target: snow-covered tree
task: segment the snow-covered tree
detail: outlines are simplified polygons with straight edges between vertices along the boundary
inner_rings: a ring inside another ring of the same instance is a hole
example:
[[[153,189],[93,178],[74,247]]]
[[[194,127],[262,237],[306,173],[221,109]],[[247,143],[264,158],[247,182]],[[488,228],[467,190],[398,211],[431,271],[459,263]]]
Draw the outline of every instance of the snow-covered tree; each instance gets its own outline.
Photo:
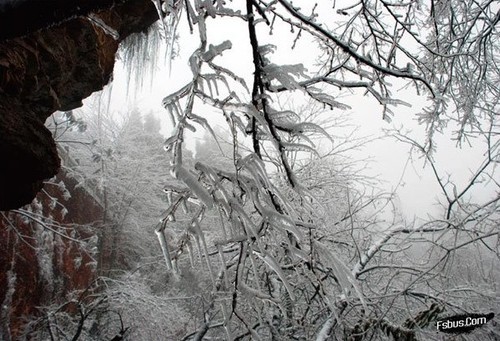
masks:
[[[292,339],[326,339],[330,336],[356,340],[384,335],[399,339],[412,339],[444,311],[455,312],[458,305],[450,297],[442,298],[443,291],[430,283],[440,277],[436,272],[452,256],[470,244],[481,248],[480,254],[498,261],[498,251],[490,246],[499,239],[488,221],[498,216],[498,196],[492,171],[498,160],[497,110],[498,48],[498,9],[490,2],[461,1],[440,3],[428,2],[345,1],[329,3],[248,0],[236,3],[200,1],[162,2],[168,16],[184,16],[192,30],[197,30],[200,43],[189,59],[193,79],[164,99],[163,103],[175,129],[165,145],[172,160],[171,173],[186,186],[175,195],[161,227],[157,231],[161,241],[171,218],[184,203],[193,202],[198,206],[186,228],[186,238],[203,244],[200,250],[212,279],[212,304],[207,308],[203,325],[184,339],[223,335],[227,338]],[[309,134],[326,132],[321,126],[301,119],[299,113],[277,106],[277,94],[286,93],[310,98],[333,110],[347,110],[349,101],[342,102],[339,96],[349,91],[359,96],[365,94],[378,102],[384,118],[390,122],[397,107],[411,105],[396,90],[404,86],[426,104],[418,118],[426,128],[426,140],[414,144],[429,162],[443,191],[448,214],[414,226],[398,218],[377,227],[381,233],[378,238],[363,231],[375,221],[355,215],[348,192],[338,200],[347,200],[347,231],[360,230],[352,235],[354,255],[350,260],[342,257],[341,247],[325,241],[319,229],[321,220],[300,215],[291,198],[305,211],[316,212],[318,200],[292,165],[297,153],[317,153]],[[458,142],[475,135],[486,140],[488,145],[486,162],[468,184],[461,189],[444,181],[432,162],[432,153],[436,151],[435,137],[447,124],[456,126]],[[210,105],[226,119],[233,143],[233,167],[221,168],[210,162],[197,162],[192,170],[185,164],[182,150],[187,130],[204,129],[211,131],[213,110],[202,116],[204,105]],[[251,52],[245,72],[239,74],[228,65],[227,57],[236,41],[210,31],[216,23],[240,29]],[[284,37],[291,37],[290,45],[296,49],[305,46],[318,56],[314,63],[281,63]],[[489,200],[461,205],[476,186],[479,176],[493,186]],[[205,226],[205,212],[214,209],[220,212],[219,228],[222,238],[207,246],[206,231],[213,231],[218,226]],[[170,255],[192,250],[173,246],[163,241],[162,246],[168,269],[175,272]],[[415,255],[426,257],[421,269],[415,265]],[[429,244],[423,249],[415,249],[421,240]],[[211,252],[220,254],[217,264]],[[253,73],[250,85],[246,72]],[[435,248],[441,248],[444,253],[438,256]],[[474,299],[469,295],[458,300]],[[274,41],[269,34],[280,36]],[[462,224],[467,226],[462,237]],[[269,173],[276,171],[273,181]],[[373,279],[364,277],[373,272]]]

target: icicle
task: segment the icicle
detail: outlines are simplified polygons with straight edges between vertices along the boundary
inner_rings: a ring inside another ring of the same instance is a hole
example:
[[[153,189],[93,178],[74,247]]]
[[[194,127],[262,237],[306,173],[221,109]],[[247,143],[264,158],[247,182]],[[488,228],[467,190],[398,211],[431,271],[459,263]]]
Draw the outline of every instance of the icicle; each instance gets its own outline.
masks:
[[[193,174],[188,171],[187,169],[180,165],[177,165],[174,170],[176,178],[184,182],[197,197],[210,209],[213,207],[213,200],[210,194],[198,181]]]
[[[276,273],[285,287],[289,295],[291,300],[295,300],[295,297],[293,293],[293,290],[288,281],[281,267],[276,261],[275,259],[268,254],[259,252],[252,250],[256,255]]]
[[[176,279],[179,279],[179,275],[180,271],[179,270],[177,257],[172,260],[172,271]]]
[[[166,262],[167,267],[168,271],[173,269],[172,262],[169,251],[167,242],[162,228],[161,227],[157,229],[155,229],[155,233],[156,233]]]
[[[307,262],[310,260],[309,257],[308,253],[306,251],[298,249],[295,247],[291,245],[288,245],[288,249],[294,258]]]
[[[226,306],[223,301],[222,303],[221,301],[221,307],[223,315],[224,321],[224,327],[226,334],[227,340],[233,340],[230,329],[230,315],[227,310]]]
[[[163,30],[164,30],[165,37],[168,37],[168,30],[164,21],[164,17],[162,11],[162,7],[160,0],[152,0],[157,10],[158,15],[159,19],[159,22],[161,22]]]
[[[220,180],[220,178],[215,169],[200,162],[196,162],[194,167],[195,169],[196,170],[200,172],[204,175],[206,179],[210,180],[211,183],[214,184],[218,183]]]
[[[255,239],[257,247],[260,249],[263,249],[262,243],[256,231],[256,229],[253,223],[250,219],[245,213],[240,206],[239,208],[238,206],[238,214],[240,215],[240,219],[244,218],[242,219],[245,221],[241,221],[241,225],[242,225],[247,237],[249,241],[253,238]]]
[[[254,153],[252,153],[238,161],[237,166],[241,167],[245,167],[252,175],[256,181],[262,181],[265,188],[271,188],[271,183],[268,176],[263,161]]]
[[[187,200],[185,199],[181,201],[181,206],[184,214],[189,214],[189,208],[187,204]]]
[[[251,262],[252,268],[254,272],[254,278],[256,286],[258,289],[258,291],[262,291],[261,285],[260,285],[257,267],[255,260],[253,256],[253,252],[254,252],[252,248],[250,248],[249,257]]]
[[[333,269],[334,273],[347,297],[351,287],[353,287],[360,300],[361,304],[367,309],[363,294],[357,284],[356,280],[349,269],[347,267],[335,254],[335,253],[329,250],[326,246],[319,242],[315,241],[314,246],[320,257]]]
[[[166,44],[159,34],[160,29],[160,25],[164,25],[163,22],[151,26],[146,34],[140,33],[129,35],[120,45],[118,56],[123,62],[123,66],[126,71],[125,75],[127,86],[127,96],[130,94],[131,99],[134,99],[135,94],[141,92],[141,90],[148,90],[145,86],[152,87],[154,76],[160,68],[160,63],[169,63],[169,58],[166,58],[167,51],[173,44],[171,34],[166,34]],[[144,81],[148,80],[149,84]]]
[[[190,238],[188,238],[187,243],[188,252],[190,261],[190,264],[192,268],[195,268],[195,264],[192,245]]]
[[[326,341],[330,337],[330,333],[332,329],[332,328],[337,320],[335,318],[332,313],[332,316],[328,316],[327,320],[324,322],[321,328],[316,337],[316,341]]]
[[[293,221],[287,216],[278,213],[269,209],[263,208],[263,212],[262,212],[264,216],[271,225],[275,227],[281,228],[293,234],[299,243],[303,238],[302,234]]]
[[[217,208],[218,211],[221,224],[222,231],[223,237],[223,238],[225,241],[228,237],[224,221],[222,213],[222,207],[219,205]]]
[[[229,282],[227,276],[227,266],[222,250],[220,243],[219,245],[218,243],[217,248],[218,252],[222,263],[224,268],[223,270],[224,278],[225,289],[229,288]]]
[[[194,228],[202,243],[204,254],[207,265],[212,282],[214,290],[216,290],[216,283],[214,274],[211,263],[209,258],[209,254],[205,239],[204,234],[196,218],[193,222]]]
[[[203,264],[203,254],[201,249],[200,240],[198,236],[198,235],[194,234],[197,249],[198,253],[198,257],[201,265]]]

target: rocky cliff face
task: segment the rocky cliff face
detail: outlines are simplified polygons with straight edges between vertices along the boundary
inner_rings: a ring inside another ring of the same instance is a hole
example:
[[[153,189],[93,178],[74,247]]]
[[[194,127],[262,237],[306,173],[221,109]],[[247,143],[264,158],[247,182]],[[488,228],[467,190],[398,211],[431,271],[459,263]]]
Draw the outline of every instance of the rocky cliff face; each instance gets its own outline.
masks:
[[[108,266],[99,263],[106,260],[99,256],[100,241],[96,231],[100,231],[99,225],[103,216],[103,209],[97,200],[84,189],[77,186],[77,181],[61,172],[45,186],[32,203],[21,210],[1,213],[0,218],[0,340],[19,340],[27,322],[44,316],[44,308],[50,304],[62,305],[72,299],[71,293],[87,289],[96,277],[100,266]]]
[[[50,133],[44,126],[45,120],[56,110],[68,110],[81,106],[82,100],[108,83],[113,71],[115,56],[119,42],[132,33],[146,30],[157,18],[156,9],[150,0],[98,1],[70,0],[72,4],[82,3],[77,12],[70,6],[63,5],[64,1],[56,1],[52,4],[45,4],[36,17],[43,17],[43,10],[52,14],[40,22],[29,19],[36,9],[21,10],[17,7],[3,7],[0,14],[2,26],[12,23],[12,33],[0,37],[0,72],[0,155],[2,162],[0,169],[0,211],[19,207],[30,202],[41,188],[43,180],[51,177],[58,172],[60,162],[54,142]],[[48,25],[47,18],[63,22],[32,32],[40,26]],[[26,30],[17,22],[26,22]]]

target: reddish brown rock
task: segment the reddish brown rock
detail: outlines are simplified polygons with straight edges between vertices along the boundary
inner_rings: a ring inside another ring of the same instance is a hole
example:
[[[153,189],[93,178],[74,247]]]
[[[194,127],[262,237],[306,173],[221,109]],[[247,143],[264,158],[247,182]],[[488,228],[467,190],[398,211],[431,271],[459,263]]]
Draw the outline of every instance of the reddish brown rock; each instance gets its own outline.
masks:
[[[83,188],[77,186],[77,181],[60,172],[55,180],[45,185],[44,191],[38,194],[35,201],[20,212],[3,212],[0,217],[0,340],[18,340],[25,327],[27,322],[43,315],[43,307],[52,304],[61,305],[69,300],[68,293],[86,290],[96,277],[100,266],[108,266],[104,264],[98,264],[99,254],[96,232],[100,230],[99,226],[103,216],[103,209],[98,200]],[[64,186],[60,185],[62,180]]]

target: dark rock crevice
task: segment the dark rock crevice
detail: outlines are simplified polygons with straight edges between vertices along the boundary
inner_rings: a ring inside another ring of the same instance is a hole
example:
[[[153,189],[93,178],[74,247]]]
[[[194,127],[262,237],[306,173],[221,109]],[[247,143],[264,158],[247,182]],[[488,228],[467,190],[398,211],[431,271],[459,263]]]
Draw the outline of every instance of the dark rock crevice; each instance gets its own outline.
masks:
[[[13,18],[26,25],[25,29],[18,28],[19,24],[14,25],[13,33],[0,35],[0,45],[0,155],[2,160],[0,167],[0,211],[19,207],[30,202],[41,188],[43,180],[54,176],[58,171],[60,164],[54,140],[44,125],[45,119],[58,110],[70,110],[80,106],[82,100],[108,83],[111,78],[119,42],[132,33],[143,31],[157,20],[156,9],[150,0],[107,1],[95,1],[74,0],[66,1],[43,2],[45,7],[42,12],[48,11],[58,18],[48,16],[45,21],[26,21],[26,8],[19,13],[19,8],[4,7],[0,9],[0,17],[5,17],[9,10]],[[92,15],[119,34],[118,39],[88,18],[74,15],[87,14],[92,11]],[[78,1],[82,3],[76,13],[71,6],[67,8],[67,2],[75,5]],[[54,20],[63,22],[32,32],[32,30],[51,24]],[[30,3],[34,6],[31,10],[36,10],[35,1],[24,1],[19,7]]]
[[[37,0],[3,0],[0,4],[0,41],[26,35],[43,28],[58,24],[62,22],[78,16],[83,16],[96,11],[108,9],[126,2],[128,0],[47,0],[43,1]]]

